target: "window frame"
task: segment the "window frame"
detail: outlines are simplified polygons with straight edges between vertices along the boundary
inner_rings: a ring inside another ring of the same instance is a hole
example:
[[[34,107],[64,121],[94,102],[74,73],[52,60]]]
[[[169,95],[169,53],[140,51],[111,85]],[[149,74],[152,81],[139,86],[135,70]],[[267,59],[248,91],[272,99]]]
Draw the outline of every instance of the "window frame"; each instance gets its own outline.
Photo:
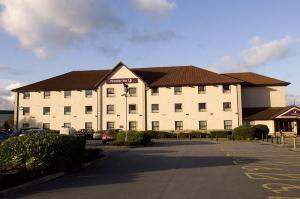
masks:
[[[43,123],[43,129],[48,130],[50,130],[50,123]],[[45,128],[46,125],[48,125],[48,128]]]
[[[128,89],[128,93],[130,97],[137,97],[137,87],[129,87]],[[135,90],[135,93],[133,94],[130,93],[132,92],[130,91]]]
[[[30,99],[30,92],[26,91],[27,92],[23,92],[23,99]]]
[[[93,90],[85,90],[85,97],[88,98],[92,98],[93,96]],[[92,93],[89,93],[90,92]]]
[[[176,112],[183,112],[183,107],[182,103],[175,103],[174,106],[174,111]],[[181,109],[176,109],[176,105],[180,105],[181,107]],[[180,111],[178,111],[178,110],[179,110]]]
[[[159,104],[151,104],[151,112],[154,113],[159,113]],[[157,106],[157,109],[153,109],[153,107],[154,107]]]
[[[106,89],[106,97],[115,97],[115,88],[110,87]],[[114,91],[112,93],[109,91]]]
[[[175,121],[175,130],[179,131],[183,130],[183,121]],[[181,124],[179,127],[178,123],[182,123]]]
[[[73,91],[64,91],[64,98],[66,99],[71,98],[72,92]],[[66,95],[66,93],[69,93],[69,95]]]
[[[137,129],[137,121],[129,121],[128,123],[128,127],[129,131],[136,131]],[[131,124],[135,124],[133,129],[130,127],[132,127]]]
[[[224,130],[232,130],[232,120],[224,120]],[[226,122],[230,122],[230,124],[226,124]]]
[[[85,129],[93,129],[93,123],[91,122],[85,122]],[[90,124],[90,127],[88,127],[88,124]]]
[[[69,122],[65,122],[63,125],[64,128],[71,128],[71,123]]]
[[[182,86],[175,86],[174,89],[174,95],[182,95]],[[177,90],[178,89],[180,90]]]
[[[29,116],[30,114],[30,107],[24,107],[22,108],[23,114],[21,115],[25,116]],[[25,111],[26,110],[28,111]]]
[[[231,93],[231,85],[229,84],[226,84],[222,85],[223,94],[224,93]],[[228,89],[224,89],[227,87],[228,85]]]
[[[231,102],[223,102],[223,110],[224,112],[228,112],[232,111],[232,109]],[[226,108],[225,105],[226,103],[227,104],[230,106]]]
[[[64,115],[71,115],[72,109],[72,107],[70,106],[64,106]],[[70,108],[70,111],[68,113],[67,110],[65,109]]]
[[[206,92],[206,85],[198,85],[198,94],[205,94]],[[201,90],[200,89],[201,87],[205,89]]]
[[[202,103],[198,103],[198,112],[206,112],[207,110],[207,103],[205,102],[200,102]],[[204,103],[205,108],[203,109],[200,108],[200,105],[203,105]]]
[[[22,124],[22,128],[30,128],[30,123],[27,122]]]
[[[106,113],[110,115],[115,114],[115,105],[113,104],[107,104],[106,107]],[[109,110],[109,107],[113,107],[113,110]]]
[[[159,96],[159,88],[157,87],[153,87],[155,88],[151,88],[151,96]],[[156,92],[152,92],[155,90],[156,90]]]
[[[51,91],[44,91],[44,99],[50,99],[51,95]]]
[[[128,114],[137,114],[138,113],[138,109],[137,104],[128,104]],[[135,106],[135,111],[133,111],[129,108],[132,106]]]
[[[159,121],[152,121],[151,124],[152,130],[155,131],[159,131]],[[155,125],[156,124],[158,125]]]
[[[43,115],[50,115],[51,108],[50,107],[43,107]],[[50,110],[48,112],[44,111],[48,108]]]
[[[200,120],[199,123],[199,130],[207,130],[207,120]],[[205,125],[201,125],[201,123],[205,123]],[[203,129],[203,127],[204,127],[204,128]]]
[[[107,121],[106,124],[106,128],[107,130],[111,129],[115,129],[115,122],[111,121]],[[109,128],[109,124],[113,124],[113,127],[111,128]]]
[[[89,114],[87,115],[93,114],[93,106],[92,106],[88,105],[90,106],[85,106],[85,114]],[[91,108],[90,112],[89,110],[88,112],[87,108]]]

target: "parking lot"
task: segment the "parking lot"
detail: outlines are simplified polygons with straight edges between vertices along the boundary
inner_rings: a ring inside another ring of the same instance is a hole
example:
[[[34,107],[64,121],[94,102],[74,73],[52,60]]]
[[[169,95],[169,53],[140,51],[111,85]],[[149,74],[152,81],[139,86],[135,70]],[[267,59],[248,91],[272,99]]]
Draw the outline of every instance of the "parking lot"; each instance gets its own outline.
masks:
[[[274,199],[291,199],[300,198],[300,161],[299,152],[289,151],[273,145],[255,142],[224,141],[216,143],[209,140],[175,141],[155,141],[154,145],[150,147],[114,149],[104,148],[108,156],[106,160],[97,161],[89,167],[49,182],[34,187],[20,193],[11,195],[5,198],[20,198],[41,199],[52,198],[61,199],[70,198],[74,199],[89,198],[95,199],[102,198],[118,199],[163,198],[187,199],[202,198],[257,199],[263,198]],[[96,141],[92,147],[101,146]]]

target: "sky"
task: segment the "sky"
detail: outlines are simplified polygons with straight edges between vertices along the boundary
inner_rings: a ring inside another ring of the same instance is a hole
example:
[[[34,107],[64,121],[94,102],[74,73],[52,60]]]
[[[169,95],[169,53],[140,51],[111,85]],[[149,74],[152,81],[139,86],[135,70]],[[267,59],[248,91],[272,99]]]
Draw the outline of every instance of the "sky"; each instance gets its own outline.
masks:
[[[218,72],[237,72],[250,71],[287,81],[292,83],[287,88],[287,100],[289,104],[300,104],[300,79],[298,78],[300,70],[300,28],[299,24],[300,14],[299,10],[300,0],[253,0],[249,1],[233,0],[67,0],[0,0],[0,110],[12,108],[13,97],[10,90],[17,87],[75,70],[111,69],[120,61],[131,67],[193,65]]]

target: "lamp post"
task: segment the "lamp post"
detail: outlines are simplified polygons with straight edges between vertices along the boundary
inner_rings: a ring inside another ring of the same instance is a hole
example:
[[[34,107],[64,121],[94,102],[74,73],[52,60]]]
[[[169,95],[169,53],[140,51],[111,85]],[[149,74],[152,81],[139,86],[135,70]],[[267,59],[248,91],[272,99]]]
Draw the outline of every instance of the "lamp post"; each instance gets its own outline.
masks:
[[[127,130],[128,132],[127,124],[128,126],[127,117],[127,108],[128,110],[127,103],[127,98],[129,93],[129,89],[127,84],[123,83],[124,89],[124,94],[121,95],[125,97],[125,107],[126,105],[125,112],[126,110],[125,117],[125,123],[126,121],[125,130],[126,130],[125,133],[125,142],[127,142],[128,138],[128,134]]]

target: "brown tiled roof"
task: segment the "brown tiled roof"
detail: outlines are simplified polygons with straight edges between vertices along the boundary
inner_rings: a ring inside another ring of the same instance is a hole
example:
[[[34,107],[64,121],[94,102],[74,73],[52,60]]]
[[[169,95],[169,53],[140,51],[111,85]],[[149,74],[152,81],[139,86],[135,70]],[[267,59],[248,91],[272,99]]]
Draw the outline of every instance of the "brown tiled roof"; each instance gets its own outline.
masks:
[[[288,106],[286,107],[273,107],[255,108],[243,108],[243,110],[242,111],[244,120],[252,121],[257,120],[271,120],[278,116],[279,115],[287,111],[293,107],[294,106]]]
[[[244,81],[244,85],[251,85],[262,86],[266,85],[275,86],[286,86],[290,84],[291,83],[280,80],[272,78],[258,74],[251,72],[246,72],[242,73],[225,73],[224,75],[234,78]]]

